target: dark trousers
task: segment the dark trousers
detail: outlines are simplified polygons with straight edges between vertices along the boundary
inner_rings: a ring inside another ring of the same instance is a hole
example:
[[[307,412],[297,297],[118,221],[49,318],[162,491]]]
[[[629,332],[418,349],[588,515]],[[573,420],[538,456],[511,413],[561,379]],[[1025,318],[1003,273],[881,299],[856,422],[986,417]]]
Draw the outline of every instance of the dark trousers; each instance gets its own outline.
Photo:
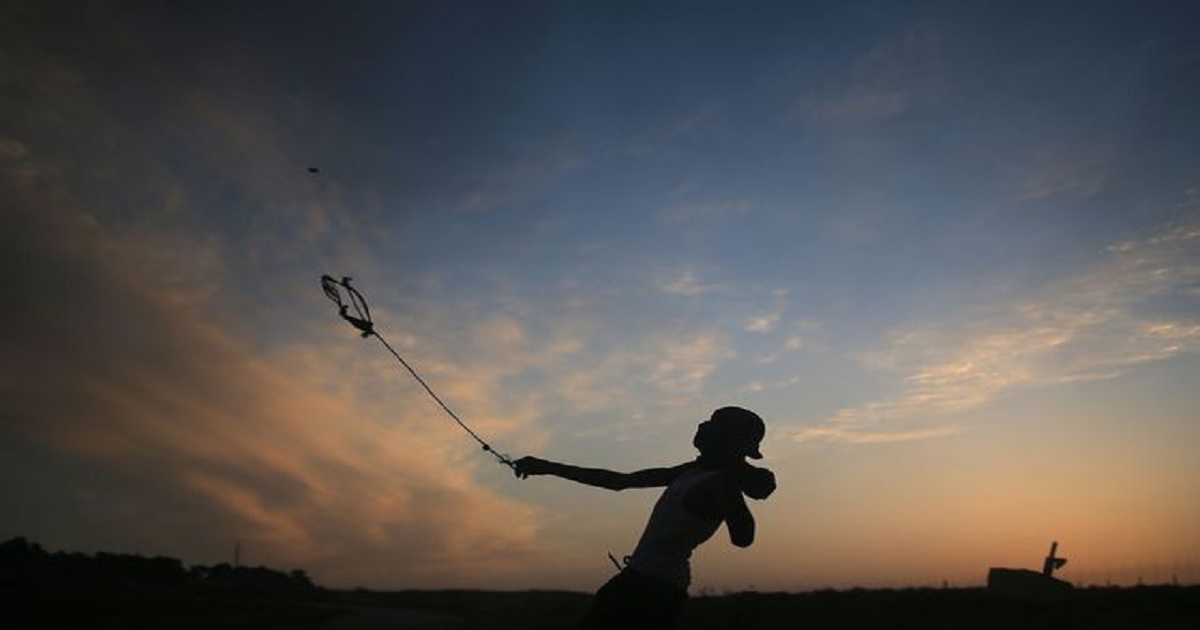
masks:
[[[675,627],[675,622],[687,599],[686,589],[676,588],[626,568],[612,578],[598,590],[583,624],[584,630],[669,630]]]

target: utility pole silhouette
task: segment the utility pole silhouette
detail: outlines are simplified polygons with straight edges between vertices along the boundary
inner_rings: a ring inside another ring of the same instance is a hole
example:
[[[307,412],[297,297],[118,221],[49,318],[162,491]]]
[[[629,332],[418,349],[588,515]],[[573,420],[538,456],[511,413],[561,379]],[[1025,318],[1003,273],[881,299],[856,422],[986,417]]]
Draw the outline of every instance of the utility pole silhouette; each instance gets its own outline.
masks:
[[[1025,599],[1052,599],[1060,597],[1072,588],[1072,584],[1052,576],[1054,571],[1065,565],[1068,560],[1057,556],[1057,541],[1053,541],[1049,553],[1044,559],[1041,572],[1024,569],[994,567],[989,570],[987,583],[989,592],[1000,595]]]
[[[1044,560],[1042,574],[1047,577],[1052,577],[1054,571],[1066,565],[1067,559],[1056,557],[1056,552],[1058,543],[1054,540],[1049,553]]]
[[[240,541],[235,542],[233,561],[233,567],[237,569],[240,565],[241,551],[241,545]]]

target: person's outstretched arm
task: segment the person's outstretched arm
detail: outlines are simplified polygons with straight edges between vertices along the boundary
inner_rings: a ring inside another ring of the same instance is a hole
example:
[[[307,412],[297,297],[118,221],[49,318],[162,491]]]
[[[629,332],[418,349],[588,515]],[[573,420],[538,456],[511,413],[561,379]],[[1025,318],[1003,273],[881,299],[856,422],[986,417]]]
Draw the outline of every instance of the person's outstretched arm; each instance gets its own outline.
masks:
[[[525,478],[529,476],[550,475],[587,485],[618,491],[629,488],[641,488],[666,486],[678,476],[690,463],[668,468],[652,468],[629,473],[618,472],[605,469],[574,466],[533,457],[523,457],[515,462],[515,471],[518,477]]]

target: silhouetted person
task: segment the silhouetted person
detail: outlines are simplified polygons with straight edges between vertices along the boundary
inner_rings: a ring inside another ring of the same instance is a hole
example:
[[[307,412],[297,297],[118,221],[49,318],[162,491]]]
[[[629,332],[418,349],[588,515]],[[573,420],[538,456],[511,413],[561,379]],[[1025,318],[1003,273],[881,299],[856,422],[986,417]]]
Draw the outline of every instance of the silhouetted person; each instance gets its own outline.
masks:
[[[693,461],[667,468],[652,468],[630,473],[579,467],[526,456],[514,463],[516,472],[522,479],[531,475],[551,475],[592,486],[611,489],[666,487],[652,511],[641,539],[622,570],[598,590],[583,626],[589,629],[614,628],[672,628],[687,599],[687,589],[690,583],[690,557],[695,548],[710,538],[724,522],[733,545],[748,548],[755,539],[755,521],[742,495],[763,500],[776,489],[772,471],[751,466],[744,458],[762,459],[759,446],[766,429],[761,417],[741,407],[723,407],[698,426],[692,443],[701,454]]]

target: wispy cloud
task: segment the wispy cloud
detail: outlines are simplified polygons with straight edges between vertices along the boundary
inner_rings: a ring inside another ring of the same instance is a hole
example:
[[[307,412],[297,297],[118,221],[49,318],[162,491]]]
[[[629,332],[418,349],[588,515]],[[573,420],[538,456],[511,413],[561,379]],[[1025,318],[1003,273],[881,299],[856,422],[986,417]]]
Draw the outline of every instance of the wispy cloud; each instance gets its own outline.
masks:
[[[690,267],[683,268],[659,274],[657,285],[661,291],[668,294],[689,297],[697,297],[715,291],[720,290],[721,286],[717,283],[703,281],[700,270]]]
[[[793,436],[796,441],[801,442],[827,441],[851,444],[880,444],[916,441],[948,437],[960,434],[960,429],[953,427],[938,427],[906,431],[878,432],[850,430],[838,427],[809,428],[796,432]]]
[[[662,211],[662,216],[668,223],[685,223],[699,221],[715,221],[732,219],[742,217],[750,213],[751,205],[749,201],[741,199],[727,199],[716,201],[680,202],[669,205]]]
[[[24,157],[27,152],[27,148],[19,141],[12,138],[0,136],[0,159],[11,160],[16,160]]]
[[[773,331],[777,326],[783,314],[782,309],[751,317],[744,324],[743,329],[748,332],[765,333]]]
[[[633,138],[626,143],[625,151],[631,155],[642,156],[650,154],[667,144],[694,133],[711,123],[720,111],[720,106],[709,106],[689,113],[679,118]]]
[[[775,325],[779,325],[779,318],[782,317],[782,313],[777,312],[773,313],[761,314],[761,316],[751,317],[742,328],[747,332],[769,332],[775,329]]]
[[[778,390],[791,388],[801,383],[803,379],[798,376],[791,376],[791,377],[781,380],[767,382],[763,381],[753,381],[740,389],[744,392],[757,393],[772,390]]]
[[[1132,367],[1200,349],[1200,325],[1193,291],[1200,283],[1200,222],[1193,218],[1145,238],[1118,243],[1108,248],[1102,261],[1089,271],[1063,279],[1013,305],[998,307],[972,324],[912,329],[896,332],[886,348],[865,358],[873,367],[903,372],[899,396],[839,410],[820,426],[803,429],[793,436],[806,442],[819,439],[858,443],[887,441],[883,437],[893,434],[911,439],[949,435],[953,427],[941,426],[931,434],[926,428],[911,429],[910,422],[947,422],[953,414],[974,408],[1021,388],[1118,377]]]
[[[490,210],[496,207],[523,201],[536,194],[556,179],[584,165],[585,159],[580,148],[561,142],[546,148],[539,156],[498,162],[499,166],[482,175],[470,191],[459,199],[458,208],[463,210],[480,211]]]
[[[779,349],[764,356],[757,358],[756,362],[763,365],[775,364],[783,357],[785,353],[792,353],[799,352],[805,345],[802,337],[794,335],[787,338],[782,344]]]
[[[41,270],[36,276],[15,274],[6,289],[25,296],[4,313],[5,329],[23,332],[1,337],[3,409],[0,431],[20,434],[43,447],[92,462],[99,474],[120,470],[170,488],[173,501],[195,517],[200,548],[213,540],[245,540],[254,546],[260,559],[283,566],[301,562],[331,584],[404,583],[424,579],[446,584],[462,583],[464,577],[512,566],[513,557],[534,552],[534,510],[477,486],[471,472],[480,463],[449,426],[433,427],[417,391],[408,406],[397,407],[372,395],[382,369],[340,350],[341,343],[284,346],[266,358],[253,352],[193,303],[158,293],[157,270],[137,258],[147,248],[130,246],[62,199],[4,179],[3,250],[6,264]],[[173,514],[152,512],[108,535],[134,540],[168,526]],[[362,574],[348,558],[373,555],[404,558],[404,562],[385,563],[388,575]],[[522,337],[503,321],[483,323],[483,335],[500,343],[519,343]],[[127,485],[125,500],[153,502],[143,486]],[[520,426],[522,418],[491,417],[493,429]],[[178,540],[171,552],[186,557],[199,552]],[[463,394],[466,388],[451,382],[448,386]],[[56,496],[49,504],[72,499]]]
[[[788,299],[791,292],[787,289],[775,289],[768,292],[773,303],[770,307],[762,307],[754,314],[745,318],[742,327],[744,331],[764,334],[773,332],[778,328],[788,309]],[[803,326],[803,323],[794,323],[793,326]]]
[[[650,380],[665,394],[694,394],[699,393],[720,364],[724,361],[734,357],[735,353],[730,346],[715,335],[682,338],[666,341],[655,351]]]
[[[817,120],[849,120],[890,118],[932,100],[944,79],[945,68],[940,34],[930,23],[920,23],[898,38],[872,48],[856,61],[844,86],[823,95],[810,95],[800,99],[799,112],[806,118]]]
[[[1106,151],[1095,149],[1085,151],[1078,149],[1074,151],[1060,151],[1072,155],[1036,155],[1025,161],[1025,179],[1020,183],[1019,200],[1032,201],[1059,197],[1078,198],[1090,198],[1102,193],[1108,184],[1113,164],[1112,156]]]

